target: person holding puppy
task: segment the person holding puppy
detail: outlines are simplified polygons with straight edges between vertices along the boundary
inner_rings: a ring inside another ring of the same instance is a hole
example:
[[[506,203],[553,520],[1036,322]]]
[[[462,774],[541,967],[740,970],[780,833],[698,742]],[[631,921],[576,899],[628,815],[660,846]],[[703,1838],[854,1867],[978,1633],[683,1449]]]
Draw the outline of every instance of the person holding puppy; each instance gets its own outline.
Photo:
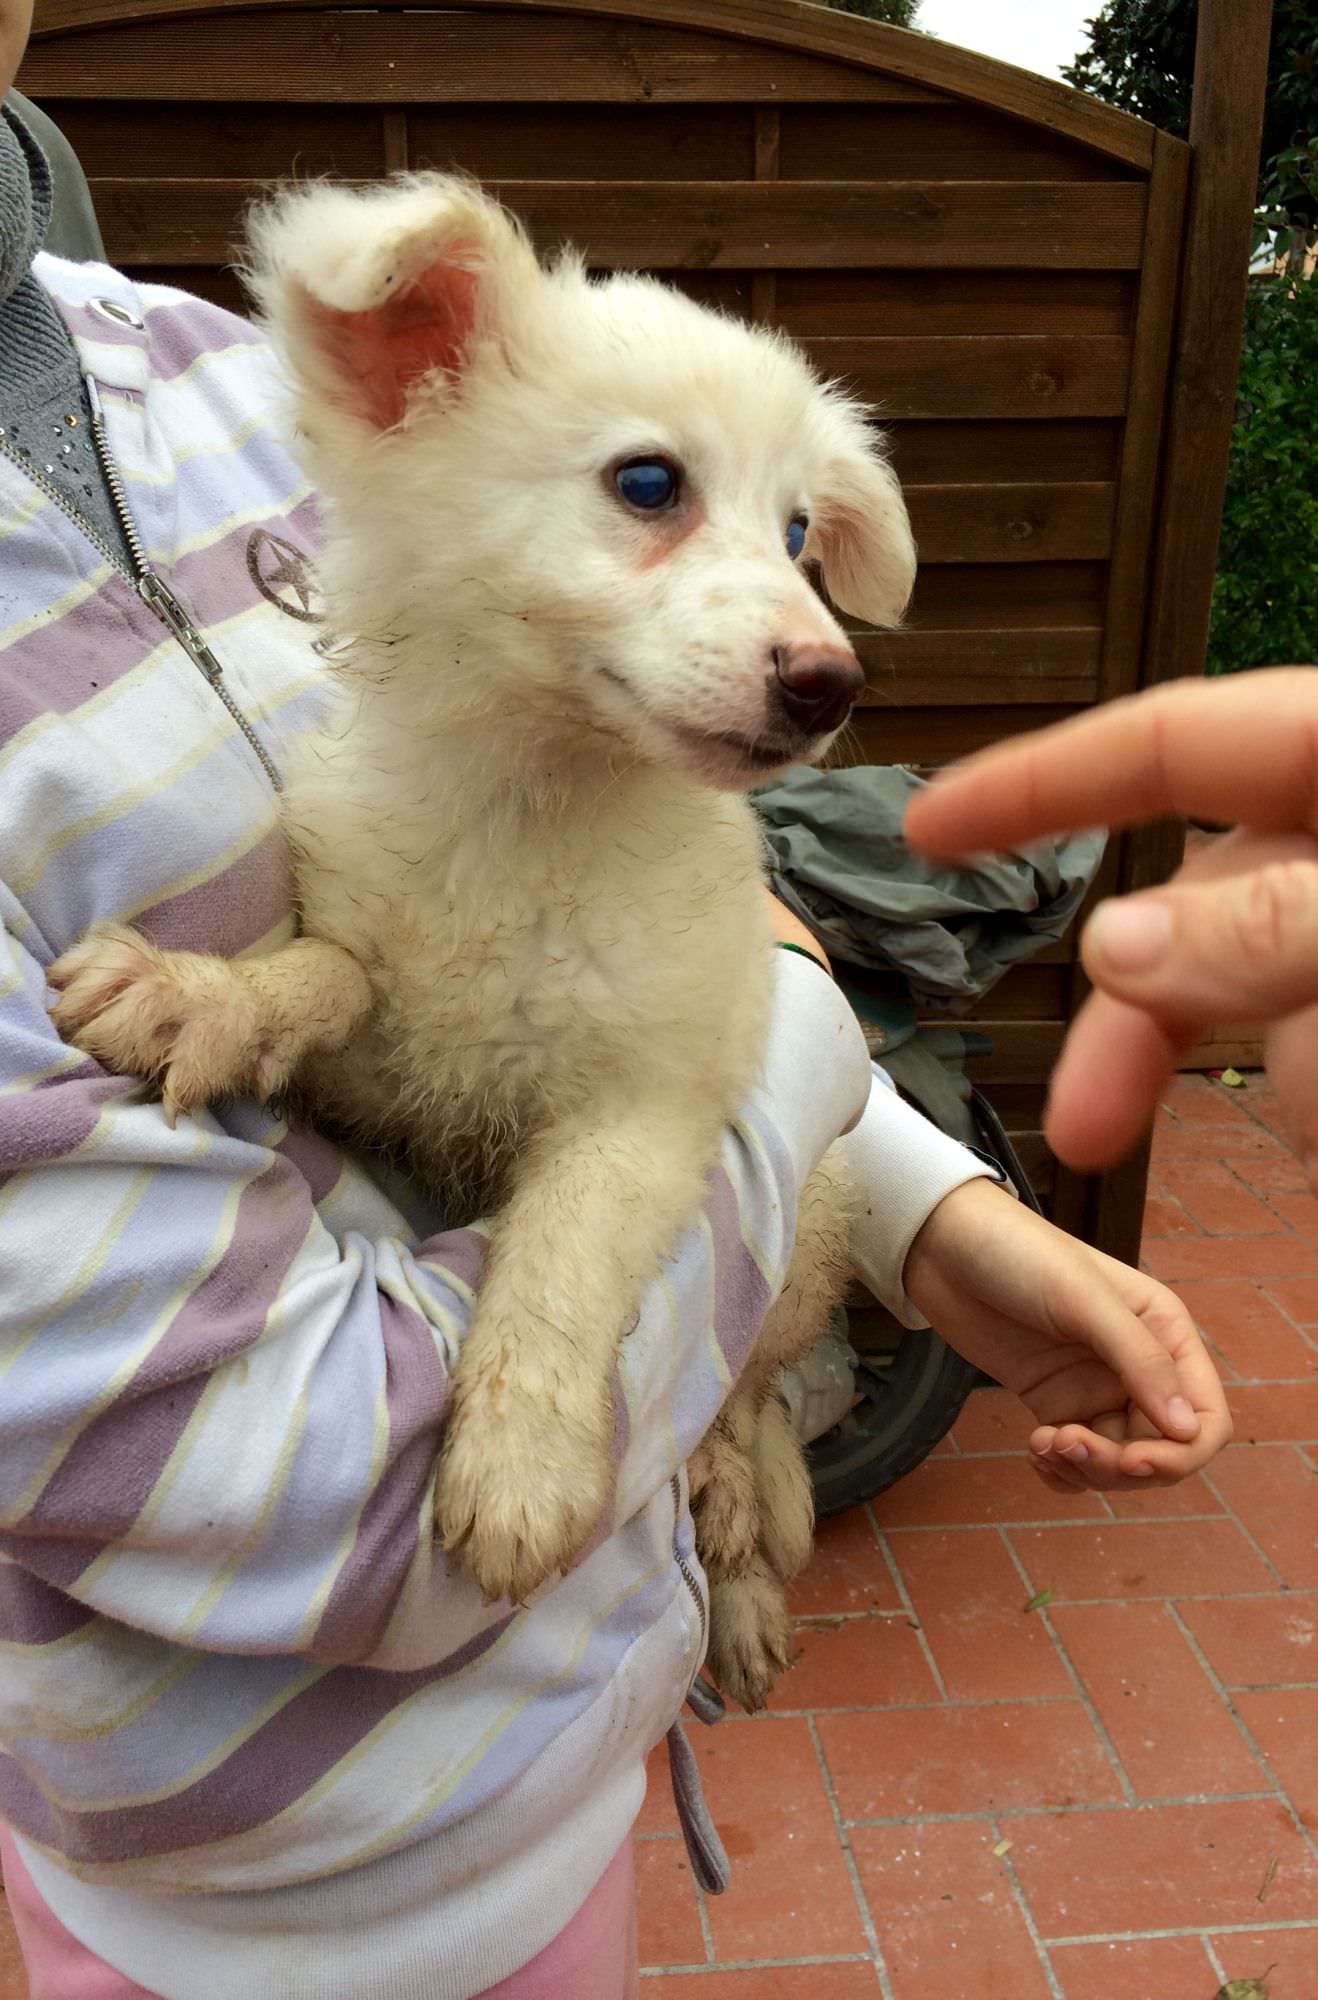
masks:
[[[676,1720],[703,1656],[705,1608],[681,1470],[745,1358],[790,1253],[794,1198],[826,1146],[845,1128],[871,1212],[854,1248],[866,1276],[905,1318],[934,1320],[1034,1410],[1033,1463],[1060,1490],[1178,1480],[1208,1460],[1230,1433],[1220,1386],[1189,1318],[1164,1288],[1061,1236],[983,1178],[980,1167],[874,1082],[856,1026],[824,969],[782,951],[765,1077],[727,1138],[703,1224],[686,1232],[648,1296],[618,1368],[615,1502],[609,1531],[527,1605],[486,1604],[432,1538],[432,1489],[452,1370],[481,1277],[484,1236],[404,1211],[411,1197],[324,1141],[245,1101],[169,1126],[158,1106],[61,1043],[50,1021],[46,969],[96,920],[130,920],[159,942],[234,954],[286,940],[295,926],[273,789],[286,748],[316,714],[315,503],[280,440],[269,350],[251,326],[181,294],[38,255],[50,180],[32,135],[8,112],[0,125],[0,1027],[0,1489],[4,1873],[35,2000],[227,2000],[235,1989],[306,2000],[622,2000],[637,1990],[629,1831],[644,1792],[646,1754]],[[0,91],[15,75],[30,18],[28,0],[0,0]],[[687,1795],[697,1855],[706,1829]]]

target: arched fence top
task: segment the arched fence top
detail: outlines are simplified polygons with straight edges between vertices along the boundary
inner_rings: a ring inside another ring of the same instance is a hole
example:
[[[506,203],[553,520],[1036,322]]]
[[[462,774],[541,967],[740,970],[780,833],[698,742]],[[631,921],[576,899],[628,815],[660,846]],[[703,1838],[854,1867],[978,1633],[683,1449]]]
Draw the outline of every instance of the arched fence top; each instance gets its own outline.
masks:
[[[1024,120],[1139,170],[1152,169],[1156,128],[1060,83],[919,33],[876,24],[806,0],[515,0],[462,0],[461,11],[591,16],[697,32],[784,49],[849,64]],[[308,0],[142,0],[36,0],[35,42],[74,31],[123,28],[204,15],[307,11]],[[335,0],[336,11],[409,12],[399,0]]]

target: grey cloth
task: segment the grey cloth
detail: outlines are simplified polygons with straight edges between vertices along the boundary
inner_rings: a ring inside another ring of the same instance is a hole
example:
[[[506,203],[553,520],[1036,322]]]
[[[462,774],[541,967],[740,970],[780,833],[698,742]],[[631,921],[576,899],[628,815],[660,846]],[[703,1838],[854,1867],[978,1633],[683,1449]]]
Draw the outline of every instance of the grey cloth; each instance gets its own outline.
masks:
[[[960,867],[929,864],[909,851],[902,830],[906,806],[924,782],[903,768],[865,766],[836,771],[793,770],[783,780],[752,795],[764,825],[773,888],[839,961],[901,974],[923,1005],[952,1010],[988,994],[1010,967],[1063,936],[1097,870],[1107,839],[1101,831]]]
[[[5,100],[38,144],[49,166],[52,196],[49,220],[45,232],[44,247],[54,255],[74,262],[106,262],[106,253],[86,177],[72,147],[53,120],[30,100],[14,89]]]
[[[131,557],[94,449],[91,431],[91,413],[77,353],[63,320],[30,268],[51,220],[55,197],[49,163],[11,95],[0,108],[0,440],[21,462],[37,471],[122,567],[132,568]]]

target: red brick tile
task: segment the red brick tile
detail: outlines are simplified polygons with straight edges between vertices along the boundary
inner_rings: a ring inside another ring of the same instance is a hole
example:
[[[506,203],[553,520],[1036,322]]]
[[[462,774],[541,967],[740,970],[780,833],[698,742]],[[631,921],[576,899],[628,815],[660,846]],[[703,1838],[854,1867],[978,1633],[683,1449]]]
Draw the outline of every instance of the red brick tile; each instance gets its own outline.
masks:
[[[1229,1926],[1259,1922],[1258,1894],[1273,1858],[1277,1862],[1266,1904],[1270,1921],[1318,1919],[1318,1864],[1281,1805],[1274,1801],[1216,1802],[1205,1805],[1138,1806],[1115,1812],[1020,1816],[1011,1822],[1012,1859],[1038,1928],[1044,1938],[1081,1937],[1131,1931]]]
[[[898,1616],[870,1616],[831,1625],[800,1625],[795,1632],[798,1662],[779,1683],[770,1702],[774,1710],[877,1706],[938,1699],[938,1691],[915,1630],[905,1613]]]
[[[1292,1234],[1236,1239],[1220,1237],[1153,1239],[1144,1247],[1142,1261],[1152,1275],[1171,1285],[1187,1280],[1236,1277],[1244,1267],[1258,1280],[1318,1275],[1318,1254],[1312,1245]]]
[[[858,1869],[872,1911],[895,2000],[1046,2000],[1048,1985],[1013,1892],[1004,1859],[994,1856],[995,1834],[985,1822],[892,1828],[858,1828],[850,1835]]]
[[[1228,1385],[1228,1400],[1235,1424],[1235,1437],[1238,1444],[1318,1441],[1318,1373],[1312,1381],[1294,1383],[1245,1383]]]
[[[950,1696],[961,1701],[1014,1700],[1071,1694],[1071,1682],[1042,1620],[1023,1611],[1028,1594],[1000,1536],[992,1529],[946,1533],[908,1534],[895,1537],[895,1549],[901,1572]]]
[[[637,1886],[639,1949],[640,1963],[646,1967],[705,1963],[705,1949],[695,1888],[683,1840],[638,1840],[634,1847]]]
[[[1229,1152],[1235,1160],[1277,1157],[1288,1151],[1285,1141],[1257,1124],[1235,1125],[1174,1125],[1160,1121],[1154,1132],[1151,1151],[1151,1163],[1159,1177],[1172,1161],[1219,1160]]]
[[[1318,1688],[1242,1691],[1234,1697],[1238,1709],[1291,1802],[1311,1831],[1318,1832]]]
[[[645,1799],[634,1829],[637,1834],[675,1833],[679,1826],[673,1798],[666,1745],[661,1742],[651,1751],[647,1764],[647,1789]]]
[[[797,1616],[901,1610],[902,1601],[866,1512],[861,1508],[854,1508],[818,1523],[813,1554],[807,1570],[794,1582],[790,1594],[791,1610]]]
[[[1318,1279],[1269,1280],[1265,1288],[1268,1296],[1281,1307],[1284,1312],[1302,1326],[1318,1326]]]
[[[669,1976],[657,1987],[658,2000],[800,2000],[807,1992],[810,2000],[876,2000],[879,1992],[877,1974],[872,1962],[862,1963],[813,1965],[806,1968],[787,1966]]]
[[[1276,1213],[1249,1190],[1219,1161],[1207,1162],[1169,1162],[1162,1168],[1162,1177],[1169,1190],[1208,1234],[1229,1236],[1267,1234],[1280,1230],[1284,1225]]]
[[[1241,1276],[1210,1282],[1183,1282],[1175,1289],[1213,1347],[1223,1354],[1240,1376],[1254,1380],[1318,1378],[1318,1353],[1258,1285]],[[1242,1248],[1238,1246],[1237,1270],[1244,1260]],[[1252,1245],[1247,1268],[1253,1268]]]
[[[1249,1600],[1199,1601],[1180,1604],[1179,1612],[1224,1684],[1233,1689],[1318,1681],[1318,1593],[1287,1592]]]
[[[1266,1152],[1239,1155],[1229,1152],[1224,1155],[1223,1164],[1237,1174],[1253,1192],[1267,1198],[1280,1194],[1299,1194],[1309,1191],[1309,1183],[1303,1168],[1297,1158],[1289,1152],[1270,1153]]]
[[[1318,1477],[1299,1452],[1287,1446],[1233,1446],[1215,1462],[1211,1476],[1216,1487],[1293,1589],[1318,1588]],[[1197,1595],[1201,1586],[1185,1587]]]
[[[1136,1793],[1145,1798],[1238,1794],[1268,1789],[1266,1776],[1163,1605],[1146,1603],[1058,1607],[1054,1615],[1057,1632],[1090,1696]]]
[[[0,1892],[0,2000],[28,2000],[29,1986],[17,1940],[4,1896]]]
[[[821,1717],[818,1726],[841,1811],[846,1819],[895,1817],[915,1813],[991,1812],[1006,1807],[1100,1802],[1120,1798],[1120,1786],[1084,1708],[1078,1701],[1007,1703],[906,1711],[885,1715],[835,1715]]]
[[[1037,1420],[1015,1394],[1005,1390],[984,1388],[973,1393],[967,1402],[951,1434],[961,1452],[967,1454],[1002,1453],[1025,1453],[1031,1433],[1037,1426]]]
[[[1311,1243],[1318,1241],[1318,1202],[1310,1191],[1293,1193],[1279,1193],[1270,1195],[1268,1205],[1285,1224]]]
[[[1228,1980],[1258,1979],[1266,1972],[1267,2000],[1313,2000],[1318,1991],[1318,1927],[1292,1931],[1262,1931],[1253,1934],[1237,1933],[1215,1936],[1212,1941]]]
[[[752,1720],[732,1720],[692,1735],[710,1807],[733,1864],[733,1883],[726,1894],[710,1901],[709,1916],[718,1960],[794,1957],[865,1951],[866,1939],[806,1720],[772,1716]]]
[[[1146,1200],[1143,1232],[1145,1239],[1151,1238],[1203,1234],[1202,1230],[1178,1200],[1151,1195]]]
[[[1060,1496],[1047,1489],[1024,1458],[963,1458],[927,1461],[874,1502],[875,1517],[884,1531],[914,1527],[976,1525],[1013,1521],[1102,1518],[1103,1507],[1095,1494]]]
[[[1212,1966],[1200,1942],[1189,1937],[1057,1947],[1049,1954],[1067,2000],[1146,2000],[1207,2000],[1213,1986]]]
[[[1108,1493],[1105,1497],[1119,1519],[1160,1519],[1219,1514],[1223,1511],[1221,1502],[1200,1475],[1194,1475],[1173,1486],[1134,1487]]]
[[[1162,1093],[1160,1109],[1171,1112],[1179,1124],[1248,1126],[1251,1122],[1249,1111],[1236,1095],[1202,1075],[1182,1075],[1175,1078]]]
[[[1010,1530],[1010,1538],[1026,1567],[1034,1590],[1051,1589],[1057,1601],[1222,1594],[1273,1589],[1275,1582],[1232,1521],[1150,1521],[1114,1522],[1092,1527],[1023,1528]]]

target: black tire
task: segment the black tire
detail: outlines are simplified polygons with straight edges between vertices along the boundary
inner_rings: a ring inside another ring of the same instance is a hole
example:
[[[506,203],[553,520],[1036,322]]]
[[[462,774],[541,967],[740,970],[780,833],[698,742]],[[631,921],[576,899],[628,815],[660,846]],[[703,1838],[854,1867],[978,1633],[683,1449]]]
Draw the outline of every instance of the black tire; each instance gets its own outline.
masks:
[[[899,1338],[894,1349],[884,1350],[881,1362],[870,1352],[862,1352],[856,1372],[857,1404],[848,1415],[808,1449],[817,1514],[822,1517],[866,1502],[904,1477],[924,1460],[953,1426],[971,1390],[982,1382],[980,1371],[960,1357],[933,1330],[907,1331],[878,1308],[875,1312]]]
[[[857,1403],[845,1418],[808,1448],[817,1515],[824,1517],[872,1499],[915,1469],[951,1429],[972,1390],[988,1381],[978,1368],[961,1358],[935,1330],[908,1331],[878,1306],[852,1316],[852,1337],[860,1356],[856,1374]],[[972,1092],[971,1105],[983,1153],[995,1160],[1022,1200],[1037,1211],[1040,1205],[996,1114],[978,1092]]]

